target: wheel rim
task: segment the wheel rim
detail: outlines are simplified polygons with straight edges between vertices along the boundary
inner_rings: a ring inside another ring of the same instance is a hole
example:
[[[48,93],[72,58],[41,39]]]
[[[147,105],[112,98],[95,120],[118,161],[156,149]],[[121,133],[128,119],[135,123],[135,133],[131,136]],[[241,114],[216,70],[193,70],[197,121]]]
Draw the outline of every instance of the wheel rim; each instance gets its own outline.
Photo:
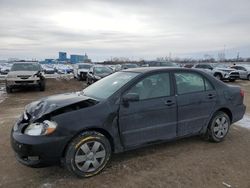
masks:
[[[213,130],[215,134],[216,137],[219,138],[223,138],[227,133],[229,125],[229,123],[226,117],[222,116],[222,117],[217,118],[215,121]]]
[[[96,171],[103,163],[106,157],[106,152],[105,148],[103,144],[97,141],[91,141],[85,143],[80,146],[75,155],[75,163],[78,169],[85,173],[92,172]]]

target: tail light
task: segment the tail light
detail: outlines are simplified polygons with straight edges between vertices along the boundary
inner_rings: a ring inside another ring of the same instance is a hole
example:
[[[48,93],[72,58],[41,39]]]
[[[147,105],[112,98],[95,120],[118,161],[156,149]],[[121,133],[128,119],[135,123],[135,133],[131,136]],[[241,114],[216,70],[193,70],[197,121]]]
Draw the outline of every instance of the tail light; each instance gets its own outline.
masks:
[[[244,92],[241,88],[240,90],[240,93],[241,97],[244,97]]]

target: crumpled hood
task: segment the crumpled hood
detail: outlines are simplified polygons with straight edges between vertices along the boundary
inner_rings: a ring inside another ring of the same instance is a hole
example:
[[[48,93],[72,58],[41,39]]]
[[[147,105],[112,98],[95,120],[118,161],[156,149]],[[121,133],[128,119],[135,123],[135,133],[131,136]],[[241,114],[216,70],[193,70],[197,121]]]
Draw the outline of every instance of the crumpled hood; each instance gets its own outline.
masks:
[[[26,106],[26,113],[30,115],[31,117],[31,119],[38,119],[44,115],[61,108],[66,106],[91,99],[91,98],[88,97],[81,94],[81,92],[76,92],[72,93],[69,93],[54,95],[44,98],[40,99],[42,100],[35,101],[31,103]]]

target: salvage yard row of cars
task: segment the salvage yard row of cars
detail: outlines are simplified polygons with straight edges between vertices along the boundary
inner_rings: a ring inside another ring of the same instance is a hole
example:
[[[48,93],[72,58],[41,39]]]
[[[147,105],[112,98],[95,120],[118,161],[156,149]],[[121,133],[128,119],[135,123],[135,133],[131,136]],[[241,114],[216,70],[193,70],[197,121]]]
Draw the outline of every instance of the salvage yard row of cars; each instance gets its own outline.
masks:
[[[35,86],[40,89],[41,92],[45,90],[45,74],[70,74],[72,73],[77,80],[82,80],[86,81],[88,85],[92,84],[97,81],[111,74],[120,70],[129,69],[139,67],[135,64],[111,65],[104,65],[88,63],[79,63],[72,66],[70,65],[59,64],[49,65],[45,64],[41,64],[34,62],[18,62],[11,64],[1,64],[0,69],[1,74],[6,74],[6,92],[11,93],[14,89],[26,86]],[[219,63],[198,63],[200,64],[195,64],[192,68],[201,70],[207,73],[212,75],[220,80],[228,80],[232,82],[238,79],[245,79],[250,80],[250,65],[238,64],[240,65],[234,65],[230,67],[227,65]],[[140,66],[147,67],[180,67],[176,63],[168,62],[148,61]]]

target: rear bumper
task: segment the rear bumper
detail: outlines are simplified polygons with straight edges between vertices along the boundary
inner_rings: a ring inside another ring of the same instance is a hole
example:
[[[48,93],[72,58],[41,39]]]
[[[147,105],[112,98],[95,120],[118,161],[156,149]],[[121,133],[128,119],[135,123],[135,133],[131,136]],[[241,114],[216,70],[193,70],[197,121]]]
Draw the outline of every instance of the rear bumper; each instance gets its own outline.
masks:
[[[242,105],[238,105],[233,108],[232,112],[233,116],[232,123],[234,123],[242,119],[244,115],[246,110],[246,107],[243,103]]]

